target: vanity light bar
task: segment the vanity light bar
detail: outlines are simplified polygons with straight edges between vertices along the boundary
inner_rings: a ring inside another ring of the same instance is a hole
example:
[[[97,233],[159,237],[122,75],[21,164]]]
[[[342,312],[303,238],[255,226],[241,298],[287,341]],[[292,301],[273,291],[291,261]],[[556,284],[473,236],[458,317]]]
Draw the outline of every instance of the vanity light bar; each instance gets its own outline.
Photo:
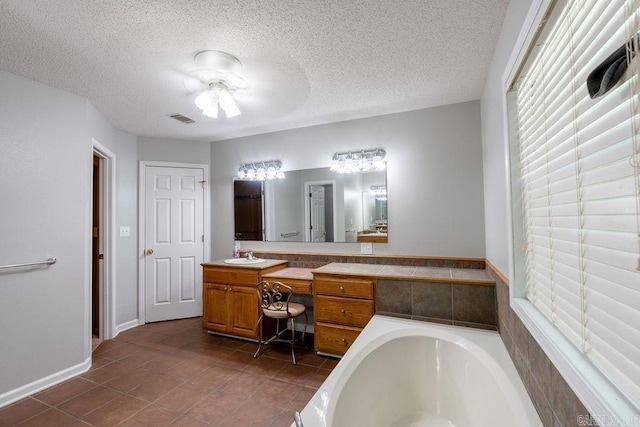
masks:
[[[285,177],[284,172],[280,171],[282,165],[280,160],[272,160],[268,161],[264,161],[241,164],[241,165],[238,171],[238,178],[244,180],[259,180],[284,179]]]
[[[332,161],[331,170],[340,173],[366,172],[384,170],[385,168],[385,162],[382,160],[385,158],[386,154],[385,150],[378,148],[374,149],[357,151],[337,152],[333,156]]]

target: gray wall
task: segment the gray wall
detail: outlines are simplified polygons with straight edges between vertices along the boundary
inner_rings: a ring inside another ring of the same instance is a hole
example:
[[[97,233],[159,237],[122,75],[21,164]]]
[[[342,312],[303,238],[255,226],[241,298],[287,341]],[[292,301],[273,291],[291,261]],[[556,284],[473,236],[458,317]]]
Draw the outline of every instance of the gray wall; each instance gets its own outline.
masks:
[[[509,276],[509,267],[511,247],[509,236],[511,224],[510,220],[508,196],[510,189],[507,166],[508,162],[508,143],[504,135],[506,125],[502,108],[504,93],[502,81],[506,66],[522,27],[531,2],[527,0],[510,0],[500,37],[492,61],[481,101],[482,121],[482,160],[484,167],[484,191],[486,250],[486,256],[504,275]]]
[[[136,137],[115,130],[86,99],[4,72],[0,71],[0,194],[2,206],[0,210],[0,265],[44,260],[55,256],[59,261],[49,268],[4,270],[0,275],[0,404],[16,397],[20,387],[36,387],[47,384],[49,376],[60,378],[86,366],[90,356],[90,294],[92,137],[117,155],[116,224],[127,223],[135,234],[135,191]],[[116,323],[137,319],[135,242],[117,240],[115,249],[118,272],[116,279]]]
[[[117,130],[90,104],[88,104],[88,120],[92,138],[110,150],[116,156],[116,198],[115,202],[116,214],[115,226],[116,230],[116,249],[115,254],[116,276],[114,282],[115,327],[138,319],[138,289],[137,282],[138,274],[137,251],[137,181],[138,173],[137,150],[137,140],[135,136]],[[131,233],[129,237],[120,237],[118,231],[120,226],[129,226]]]
[[[90,230],[88,214],[89,210],[91,148],[88,127],[85,120],[86,100],[0,71],[0,201],[0,264],[22,263],[56,257],[59,262],[49,268],[11,270],[0,273],[0,387],[0,395],[31,382],[86,361],[89,356],[87,320],[87,289],[85,285],[90,269],[85,249]]]
[[[260,160],[281,159],[285,171],[329,166],[333,152],[353,149],[384,148],[387,152],[387,177],[389,213],[389,244],[374,244],[374,253],[464,257],[485,257],[484,201],[483,196],[480,102],[473,101],[464,103],[415,111],[272,133],[211,143],[212,213],[212,259],[227,258],[233,248],[233,201],[232,179],[241,163]],[[360,245],[352,243],[331,244],[325,243],[243,242],[243,246],[261,250],[345,253],[359,253]]]
[[[202,164],[208,164],[210,156],[210,143],[158,138],[142,137],[138,137],[138,160],[143,161],[172,162]]]

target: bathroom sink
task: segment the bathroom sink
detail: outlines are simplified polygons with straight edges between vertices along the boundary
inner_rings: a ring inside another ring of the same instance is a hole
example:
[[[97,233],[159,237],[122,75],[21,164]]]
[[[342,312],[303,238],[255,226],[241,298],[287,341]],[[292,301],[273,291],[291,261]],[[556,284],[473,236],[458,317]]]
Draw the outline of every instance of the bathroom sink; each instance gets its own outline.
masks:
[[[256,264],[261,263],[265,261],[265,259],[253,258],[254,259],[242,258],[230,258],[232,259],[228,259],[224,260],[224,263],[230,264],[241,265],[245,265]]]

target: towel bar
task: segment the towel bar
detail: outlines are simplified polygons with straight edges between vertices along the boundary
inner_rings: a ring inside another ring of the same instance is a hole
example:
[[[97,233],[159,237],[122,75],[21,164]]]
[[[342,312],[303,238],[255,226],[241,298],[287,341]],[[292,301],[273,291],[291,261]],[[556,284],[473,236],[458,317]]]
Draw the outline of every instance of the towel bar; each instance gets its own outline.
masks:
[[[1,269],[13,268],[30,266],[43,265],[49,265],[54,264],[58,261],[57,260],[56,258],[50,258],[45,261],[37,262],[15,264],[0,266],[0,270]]]

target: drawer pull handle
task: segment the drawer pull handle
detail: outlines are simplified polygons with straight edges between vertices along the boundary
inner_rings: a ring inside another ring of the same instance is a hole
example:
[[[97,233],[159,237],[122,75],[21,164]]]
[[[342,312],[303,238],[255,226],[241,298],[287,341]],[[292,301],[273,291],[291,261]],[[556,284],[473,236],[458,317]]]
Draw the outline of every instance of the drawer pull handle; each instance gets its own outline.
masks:
[[[344,291],[344,287],[342,286],[341,285],[339,289],[342,291]]]
[[[344,316],[346,314],[344,309],[341,309],[341,312]]]
[[[345,345],[347,342],[346,338],[342,338],[342,341]]]

